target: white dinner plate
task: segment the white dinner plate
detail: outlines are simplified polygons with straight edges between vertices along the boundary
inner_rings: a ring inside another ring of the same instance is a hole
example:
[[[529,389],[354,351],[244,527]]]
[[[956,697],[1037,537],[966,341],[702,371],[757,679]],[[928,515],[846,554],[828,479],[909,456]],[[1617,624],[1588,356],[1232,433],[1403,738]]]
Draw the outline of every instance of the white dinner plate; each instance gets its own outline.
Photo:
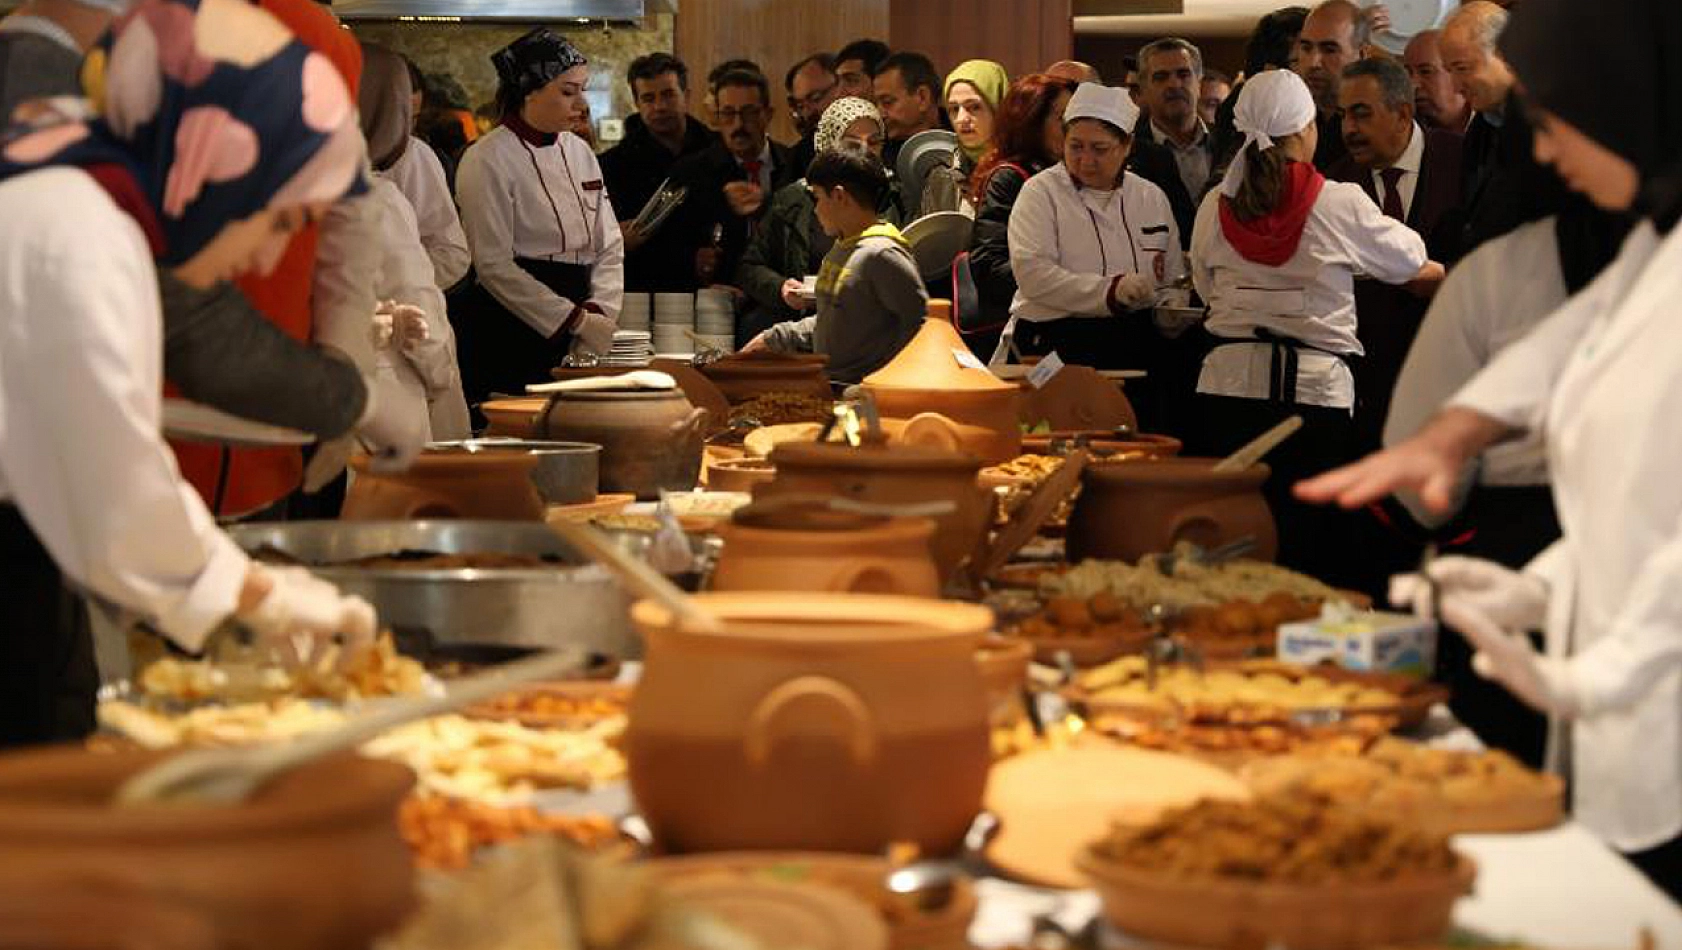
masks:
[[[1362,0],[1363,9],[1382,2],[1387,6],[1391,21],[1390,30],[1372,34],[1372,43],[1395,55],[1402,55],[1408,42],[1419,33],[1439,27],[1460,4],[1460,0]]]

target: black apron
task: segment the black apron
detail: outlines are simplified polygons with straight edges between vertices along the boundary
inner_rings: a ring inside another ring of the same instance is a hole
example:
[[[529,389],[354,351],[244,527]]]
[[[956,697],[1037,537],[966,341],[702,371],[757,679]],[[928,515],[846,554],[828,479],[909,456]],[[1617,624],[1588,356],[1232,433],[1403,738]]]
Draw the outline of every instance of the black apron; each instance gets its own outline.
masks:
[[[1018,320],[1014,333],[1015,348],[1025,356],[1043,356],[1055,351],[1064,363],[1103,370],[1144,369],[1146,377],[1126,380],[1125,391],[1139,421],[1141,431],[1179,436],[1171,422],[1174,390],[1171,355],[1174,345],[1157,331],[1149,308],[1106,317],[1068,317],[1042,322]]]
[[[484,424],[477,406],[493,393],[524,395],[526,384],[551,381],[551,369],[559,365],[570,347],[570,333],[554,339],[546,338],[505,307],[475,278],[450,301],[449,315],[456,336],[464,393],[477,425]],[[590,300],[591,274],[589,266],[517,257],[515,264],[557,295],[576,303]]]
[[[0,503],[0,749],[83,739],[95,729],[95,698],[99,681],[86,602],[66,585],[58,567],[14,505]]]

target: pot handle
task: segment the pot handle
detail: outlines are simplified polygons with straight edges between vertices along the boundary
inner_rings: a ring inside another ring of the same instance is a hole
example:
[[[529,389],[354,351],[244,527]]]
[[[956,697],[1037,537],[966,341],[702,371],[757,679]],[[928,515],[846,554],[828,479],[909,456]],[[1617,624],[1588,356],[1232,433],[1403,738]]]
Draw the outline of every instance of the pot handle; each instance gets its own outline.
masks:
[[[700,434],[709,414],[704,407],[694,407],[687,416],[673,423],[668,432],[673,439],[686,440]]]
[[[751,767],[764,768],[769,764],[776,740],[782,736],[792,718],[828,720],[822,732],[844,739],[855,765],[865,768],[876,758],[877,746],[873,717],[862,699],[851,689],[830,677],[807,675],[780,684],[761,699],[747,719],[744,740],[745,755]]]
[[[869,561],[857,561],[843,564],[837,571],[828,589],[840,593],[870,593],[903,595],[908,593],[890,571],[883,569],[880,564]]]
[[[931,412],[915,414],[900,431],[899,442],[905,445],[927,447],[950,452],[961,451],[963,446],[954,422],[943,414]]]

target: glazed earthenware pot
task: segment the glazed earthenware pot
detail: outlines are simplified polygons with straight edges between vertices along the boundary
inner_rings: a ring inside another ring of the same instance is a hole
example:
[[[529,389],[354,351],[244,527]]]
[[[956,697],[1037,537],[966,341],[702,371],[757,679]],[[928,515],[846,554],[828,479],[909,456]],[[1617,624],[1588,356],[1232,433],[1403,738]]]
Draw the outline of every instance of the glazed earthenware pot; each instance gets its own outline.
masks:
[[[779,528],[727,523],[716,530],[724,545],[712,577],[713,591],[778,590],[893,594],[934,598],[940,595],[940,579],[928,546],[936,525],[929,519],[891,519],[860,516],[819,525]]]
[[[8,895],[86,894],[129,913],[117,916],[165,922],[171,936],[156,945],[167,946],[181,933],[194,933],[219,950],[364,950],[401,921],[414,902],[412,861],[397,822],[398,805],[413,785],[413,774],[402,765],[345,754],[307,764],[274,780],[244,804],[212,807],[149,806],[120,808],[110,803],[121,782],[164,757],[155,751],[92,752],[71,746],[0,755],[0,891]],[[111,918],[64,918],[45,904],[0,913],[0,946],[86,947],[90,929],[111,923]]]
[[[952,323],[950,301],[931,300],[920,332],[887,365],[864,379],[861,387],[873,398],[882,417],[909,422],[920,415],[936,415],[956,425],[964,448],[980,457],[985,464],[996,464],[1013,458],[1020,453],[1019,386],[1000,380],[984,368],[959,362],[960,354],[968,358],[970,351]]]
[[[354,456],[350,464],[354,473],[341,514],[342,520],[370,521],[395,521],[427,519],[542,520],[546,508],[531,477],[540,460],[529,452],[468,452],[448,449],[423,451],[404,472],[375,472],[367,455]]]
[[[773,481],[776,469],[768,460],[760,458],[735,458],[723,460],[709,460],[705,465],[707,486],[712,491],[751,492],[755,486]]]
[[[518,397],[516,398],[492,399],[480,404],[479,408],[487,420],[486,436],[528,439],[536,437],[540,420],[548,400],[543,397]]]
[[[692,405],[680,390],[630,391],[562,392],[551,396],[538,425],[540,437],[601,444],[599,491],[605,493],[628,492],[649,500],[658,498],[661,490],[687,491],[695,487],[700,471],[706,411]]]
[[[825,370],[829,357],[821,354],[779,354],[761,351],[737,354],[700,366],[699,371],[734,405],[749,401],[757,396],[772,393],[807,393],[826,398],[833,396]]]
[[[680,628],[666,609],[646,600],[633,606],[632,616],[646,642],[645,668],[631,700],[625,744],[632,793],[659,846],[671,852],[784,849],[877,853],[893,842],[913,842],[929,856],[955,852],[980,805],[990,765],[988,709],[974,650],[992,623],[991,611],[976,605],[903,597],[778,592],[698,595],[699,605],[722,621],[720,633]]]
[[[769,456],[777,471],[774,481],[755,487],[755,497],[795,494],[833,495],[853,500],[888,503],[913,503],[951,500],[956,510],[935,519],[936,529],[929,545],[942,581],[950,578],[964,560],[973,555],[993,518],[995,494],[979,485],[976,478],[982,463],[975,456],[919,447],[870,445],[854,447],[836,443],[793,442],[780,445]]]
[[[647,366],[611,367],[579,367],[561,366],[552,368],[550,372],[554,380],[565,381],[594,377],[613,377],[639,370],[646,369],[665,373],[673,378],[679,388],[694,406],[707,410],[706,432],[709,436],[728,427],[730,403],[718,388],[689,362],[663,358],[652,360]]]
[[[1106,378],[1088,366],[1066,365],[1038,389],[1025,379],[1020,383],[1022,395],[1019,421],[1031,428],[1045,423],[1055,430],[1072,429],[1114,429],[1121,426],[1137,428],[1137,419],[1131,403],[1116,382]]]
[[[1263,464],[1233,474],[1212,472],[1217,459],[1169,458],[1136,462],[1091,465],[1082,473],[1082,492],[1068,523],[1067,549],[1071,563],[1090,558],[1134,562],[1145,554],[1168,551],[1182,539],[1211,549],[1249,535],[1256,540],[1255,559],[1270,560],[1278,553],[1275,524],[1260,489],[1270,470]]]

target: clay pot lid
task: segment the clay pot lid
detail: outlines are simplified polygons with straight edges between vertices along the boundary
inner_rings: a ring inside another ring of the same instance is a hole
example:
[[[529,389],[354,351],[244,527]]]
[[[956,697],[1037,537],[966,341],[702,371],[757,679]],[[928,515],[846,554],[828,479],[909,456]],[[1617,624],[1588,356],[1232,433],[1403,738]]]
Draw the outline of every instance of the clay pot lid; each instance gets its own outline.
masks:
[[[981,462],[973,455],[924,446],[900,445],[855,447],[841,443],[789,442],[777,445],[768,458],[775,465],[807,466],[869,470],[978,470]]]
[[[1244,471],[1221,473],[1212,472],[1212,467],[1220,460],[1211,458],[1169,457],[1133,460],[1126,463],[1089,465],[1082,476],[1083,484],[1098,481],[1112,484],[1125,483],[1147,485],[1225,485],[1237,488],[1246,488],[1258,486],[1265,481],[1270,471],[1267,465],[1259,463]]]
[[[989,371],[960,365],[954,351],[969,354],[969,348],[958,333],[952,322],[950,301],[931,299],[922,328],[889,363],[863,380],[863,385],[868,388],[938,391],[1004,391],[1015,393],[1019,387],[999,379]]]
[[[887,524],[891,519],[883,516],[836,510],[826,505],[831,496],[811,494],[787,494],[755,499],[752,503],[736,510],[731,517],[732,524],[755,529],[793,531],[842,532],[867,530]]]
[[[799,947],[814,950],[886,950],[890,942],[887,927],[875,910],[855,897],[823,885],[749,879],[737,876],[699,876],[669,880],[666,886],[672,896],[709,913],[754,939],[757,945],[767,947]]]

